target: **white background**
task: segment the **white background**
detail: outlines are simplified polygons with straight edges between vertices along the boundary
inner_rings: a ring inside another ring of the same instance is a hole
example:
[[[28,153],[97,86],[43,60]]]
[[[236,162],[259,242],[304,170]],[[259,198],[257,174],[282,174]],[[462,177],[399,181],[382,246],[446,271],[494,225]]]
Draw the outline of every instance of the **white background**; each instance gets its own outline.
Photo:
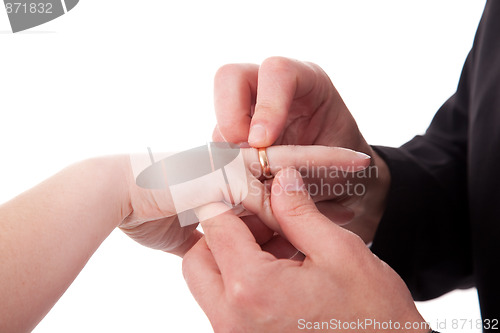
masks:
[[[5,11],[0,10],[0,202],[4,202],[75,161],[104,154],[144,152],[149,145],[155,150],[179,150],[203,144],[208,140],[215,122],[212,103],[212,80],[217,67],[230,62],[260,62],[268,56],[280,55],[316,62],[326,70],[357,120],[369,143],[397,146],[423,132],[437,109],[454,91],[484,5],[484,1],[422,0],[418,2],[388,1],[238,1],[82,0],[75,8],[63,17],[24,33],[12,34]],[[210,324],[191,296],[182,278],[180,258],[141,247],[116,230],[104,243],[66,293],[34,332],[210,332]],[[456,292],[431,302],[417,304],[423,315],[431,323],[447,319],[449,332],[452,319],[477,319],[479,314],[475,290]]]

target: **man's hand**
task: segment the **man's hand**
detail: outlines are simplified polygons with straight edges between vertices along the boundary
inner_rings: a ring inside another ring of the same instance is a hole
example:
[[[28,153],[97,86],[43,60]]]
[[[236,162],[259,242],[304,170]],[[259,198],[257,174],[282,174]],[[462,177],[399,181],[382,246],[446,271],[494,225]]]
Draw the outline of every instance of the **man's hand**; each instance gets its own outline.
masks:
[[[318,65],[280,57],[273,57],[265,60],[260,66],[251,64],[232,64],[221,67],[215,76],[214,89],[215,109],[218,123],[213,139],[223,139],[229,142],[249,142],[252,147],[265,147],[275,144],[308,145],[339,145],[369,154],[372,151],[361,135],[353,118],[326,73]]]
[[[334,326],[319,326],[319,328],[356,332],[427,332],[429,329],[415,307],[410,294],[401,278],[387,265],[370,252],[358,236],[336,225],[318,211],[305,188],[299,173],[292,168],[279,172],[272,185],[271,205],[282,230],[287,239],[307,256],[303,262],[276,258],[268,252],[263,251],[246,225],[234,214],[228,213],[202,223],[206,235],[185,255],[183,263],[183,273],[192,293],[209,318],[216,332],[293,332],[316,328],[324,322]]]
[[[338,211],[340,204],[343,209],[352,210],[355,222],[346,227],[358,233],[367,243],[372,240],[377,226],[385,208],[385,199],[390,181],[390,177],[387,167],[382,159],[378,157],[364,139],[348,109],[327,75],[320,67],[314,64],[280,57],[274,57],[265,60],[260,66],[251,64],[232,64],[221,67],[215,77],[214,87],[215,97],[215,108],[218,124],[214,131],[214,141],[249,142],[252,147],[265,147],[276,144],[341,146],[372,155],[373,165],[369,177],[357,179],[367,190],[365,195],[339,198],[318,203],[318,209],[336,221],[329,211]]]

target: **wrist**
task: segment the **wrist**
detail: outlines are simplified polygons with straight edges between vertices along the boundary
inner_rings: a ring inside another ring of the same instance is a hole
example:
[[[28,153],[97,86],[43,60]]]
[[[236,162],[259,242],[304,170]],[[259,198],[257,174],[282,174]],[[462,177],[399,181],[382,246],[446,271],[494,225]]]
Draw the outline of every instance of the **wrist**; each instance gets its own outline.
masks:
[[[98,185],[94,189],[96,195],[103,194],[109,200],[108,204],[113,208],[115,218],[110,221],[114,227],[118,226],[127,216],[131,214],[132,210],[130,191],[130,184],[133,180],[129,156],[125,155],[116,155],[114,156],[108,156],[92,158],[80,162],[80,173],[89,175],[91,177],[90,182]]]

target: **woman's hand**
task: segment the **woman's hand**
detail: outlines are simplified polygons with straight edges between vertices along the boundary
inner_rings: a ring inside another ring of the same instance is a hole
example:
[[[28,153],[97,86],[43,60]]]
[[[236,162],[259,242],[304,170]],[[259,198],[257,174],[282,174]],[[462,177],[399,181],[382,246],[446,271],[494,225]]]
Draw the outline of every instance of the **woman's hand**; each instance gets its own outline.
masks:
[[[144,189],[137,186],[132,170],[129,156],[116,156],[88,160],[72,165],[30,190],[0,206],[0,332],[22,332],[32,330],[69,286],[102,242],[118,226],[134,239],[142,244],[182,256],[202,236],[193,225],[182,227],[176,219],[176,209],[169,191]],[[269,195],[264,184],[258,180],[261,174],[256,149],[242,149],[246,177],[233,179],[231,185],[239,213],[251,212],[274,229],[279,229],[269,205]],[[355,169],[367,167],[369,160],[353,151],[324,147],[274,147],[267,150],[273,174],[283,166],[294,166],[300,169],[308,160],[324,166],[349,165]],[[222,202],[230,202],[221,184],[206,183],[203,187],[194,187],[176,199],[189,206],[196,207],[200,216],[214,217],[206,214],[214,208],[226,207]],[[273,233],[261,224],[248,222],[260,237],[267,241]]]
[[[242,216],[263,244],[272,237],[274,231],[280,231],[279,226],[274,216],[269,203],[270,195],[270,181],[261,182],[262,172],[258,157],[257,149],[251,148],[240,149],[242,169],[238,172],[235,162],[226,167],[229,183],[214,181],[214,177],[202,177],[194,181],[185,183],[173,201],[171,188],[159,189],[146,189],[138,186],[130,171],[128,179],[131,207],[131,212],[119,226],[128,235],[143,245],[182,256],[190,248],[194,245],[201,235],[196,229],[197,223],[182,227],[177,216],[179,207],[195,209],[200,220],[213,217],[231,209]],[[317,188],[316,198],[332,198],[339,194],[339,189],[345,186],[343,177],[328,177],[328,172],[334,171],[353,174],[366,168],[370,161],[369,156],[346,149],[318,146],[276,146],[266,149],[273,175],[283,168],[290,166],[302,171],[308,185]],[[339,220],[347,220],[351,218],[350,212],[339,210],[333,213]],[[234,206],[227,205],[232,199]],[[228,185],[231,189],[231,195],[227,190]],[[261,225],[261,220],[268,228]]]

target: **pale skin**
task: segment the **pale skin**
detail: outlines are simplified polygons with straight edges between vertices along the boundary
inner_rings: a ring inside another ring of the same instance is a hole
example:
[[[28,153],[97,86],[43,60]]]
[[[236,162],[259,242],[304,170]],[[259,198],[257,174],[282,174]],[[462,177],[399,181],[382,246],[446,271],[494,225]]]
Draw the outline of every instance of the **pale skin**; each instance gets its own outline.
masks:
[[[194,227],[179,228],[169,194],[140,190],[135,187],[127,156],[88,160],[74,165],[0,207],[0,331],[23,332],[32,330],[68,287],[103,240],[118,226],[141,244],[182,256],[192,247],[184,260],[184,274],[193,294],[207,314],[216,331],[280,331],[284,328],[296,329],[299,317],[313,322],[333,319],[344,320],[366,317],[384,321],[418,323],[423,321],[401,279],[386,265],[370,253],[359,237],[332,223],[336,222],[355,232],[366,242],[371,241],[383,211],[390,175],[384,162],[372,150],[360,134],[354,121],[328,77],[317,65],[281,58],[271,58],[261,65],[228,65],[218,72],[215,84],[218,125],[213,138],[235,142],[248,142],[256,148],[277,144],[342,146],[368,153],[379,170],[379,177],[361,181],[367,186],[366,196],[314,196],[318,207],[327,217],[319,213],[302,187],[277,196],[266,190],[272,181],[261,183],[256,179],[261,175],[250,169],[251,180],[260,184],[261,190],[251,194],[243,202],[246,212],[255,214],[239,218],[231,211],[203,222],[207,237],[203,237]],[[366,169],[370,159],[333,148],[308,155],[331,165],[353,165]],[[274,175],[280,171],[280,166],[293,166],[298,169],[305,160],[300,147],[279,153],[278,147],[270,147],[268,153]],[[206,204],[226,199],[219,188],[208,192]],[[282,186],[283,174],[278,174],[272,186]],[[256,161],[256,150],[248,150],[248,161]],[[210,280],[196,278],[202,270]],[[250,125],[262,125],[260,130],[250,130]],[[316,179],[305,179],[306,185],[315,183]],[[349,179],[328,180],[341,183]],[[294,172],[294,181],[302,178]],[[425,327],[414,332],[427,332]],[[306,257],[297,254],[297,247]]]
[[[182,228],[176,218],[176,213],[168,190],[145,190],[136,185],[128,156],[114,156],[86,160],[68,167],[42,183],[0,206],[0,332],[30,332],[47,313],[69,286],[98,247],[115,228],[119,227],[132,238],[145,246],[182,256],[202,237],[195,224]],[[319,165],[332,166],[353,166],[359,170],[366,168],[371,160],[366,156],[349,150],[326,147],[282,147],[269,148],[268,156],[276,164],[271,171],[275,174],[280,170],[280,166],[292,165],[299,168],[305,160],[315,160]],[[250,229],[261,235],[259,241],[272,249],[274,241],[270,241],[260,221],[264,221],[272,226],[278,225],[269,206],[269,196],[260,180],[261,170],[251,166],[259,163],[255,148],[242,149],[247,170],[247,178],[253,190],[244,198],[239,198],[247,211],[238,213],[254,213],[258,218],[258,223],[251,222],[254,217],[246,217]],[[197,204],[215,203],[227,199],[220,188],[206,186],[194,196],[188,196],[186,200],[196,197]],[[297,252],[291,247],[278,246],[284,256],[283,250]]]
[[[277,174],[272,184],[271,199],[273,210],[284,236],[306,256],[303,261],[280,259],[261,249],[254,236],[241,219],[230,213],[202,222],[205,235],[185,256],[183,262],[183,272],[190,289],[210,320],[215,332],[302,332],[306,326],[300,327],[300,319],[310,324],[307,331],[314,331],[315,323],[329,322],[333,320],[349,323],[348,329],[327,327],[316,331],[333,330],[343,332],[395,332],[428,332],[429,328],[416,309],[410,294],[401,278],[386,264],[373,255],[358,236],[337,225],[318,211],[302,182],[300,174],[295,169],[284,169]],[[359,320],[372,319],[390,326],[385,329],[375,326],[356,326]]]
[[[271,196],[271,206],[282,233],[291,243],[282,242],[281,246],[294,246],[307,255],[303,263],[290,260],[278,260],[260,250],[251,234],[237,217],[227,214],[204,225],[205,235],[184,259],[184,274],[193,294],[211,321],[216,332],[248,332],[279,331],[285,326],[288,333],[298,330],[297,319],[304,318],[311,321],[336,319],[349,320],[372,318],[380,321],[423,322],[404,283],[396,273],[372,254],[364,244],[372,241],[385,208],[385,202],[390,182],[390,175],[386,164],[365,141],[345,104],[325,72],[317,65],[279,57],[266,59],[261,65],[245,64],[226,65],[217,72],[215,79],[215,106],[218,124],[214,131],[214,140],[234,142],[247,142],[254,147],[266,147],[278,144],[343,146],[372,155],[372,164],[378,168],[378,176],[364,181],[367,190],[364,196],[316,199],[316,207],[303,191],[291,195]],[[351,212],[348,221],[343,220],[344,229],[336,225],[338,211]],[[195,272],[202,270],[211,277],[203,281],[197,278]],[[414,332],[428,332],[429,327],[420,327]],[[273,187],[279,186],[281,174],[274,180]],[[228,247],[239,249],[228,253]],[[224,228],[213,228],[217,225],[224,225]],[[365,329],[370,333],[378,330]]]

